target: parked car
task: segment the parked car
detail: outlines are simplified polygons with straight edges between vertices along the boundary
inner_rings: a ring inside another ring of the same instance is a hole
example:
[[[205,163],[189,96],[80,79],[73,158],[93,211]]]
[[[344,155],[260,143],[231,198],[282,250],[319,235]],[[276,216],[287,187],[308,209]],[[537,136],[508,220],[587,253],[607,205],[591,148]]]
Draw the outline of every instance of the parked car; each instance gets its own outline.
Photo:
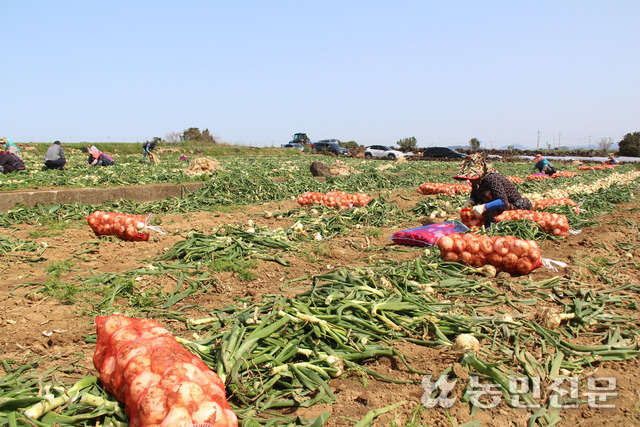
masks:
[[[347,148],[342,147],[336,143],[330,142],[319,142],[313,143],[312,150],[319,153],[324,151],[328,151],[328,152],[336,155],[340,155],[347,156],[350,154]]]
[[[296,143],[288,143],[283,145],[282,144],[282,148],[296,148],[300,150],[304,150],[304,148],[302,144]]]
[[[380,145],[371,145],[373,146],[366,147],[364,155],[365,155],[365,158],[385,158],[394,160],[400,157],[407,155],[412,155],[412,153],[404,153],[400,151],[394,149],[388,146]]]
[[[456,151],[453,149],[446,147],[428,147],[423,153],[423,157],[441,158],[462,159],[467,157],[467,155]]]
[[[322,139],[324,140],[320,140],[317,142],[328,143],[334,143],[339,145],[341,141],[337,139]]]

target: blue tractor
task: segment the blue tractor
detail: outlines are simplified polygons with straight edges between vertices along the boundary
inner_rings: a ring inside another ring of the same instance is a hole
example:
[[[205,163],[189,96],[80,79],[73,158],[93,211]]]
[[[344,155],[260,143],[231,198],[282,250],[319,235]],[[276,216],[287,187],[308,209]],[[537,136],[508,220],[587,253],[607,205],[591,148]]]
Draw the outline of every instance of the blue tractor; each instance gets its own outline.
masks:
[[[288,143],[292,144],[296,143],[302,145],[311,147],[313,144],[305,133],[295,133],[293,136],[293,140]]]

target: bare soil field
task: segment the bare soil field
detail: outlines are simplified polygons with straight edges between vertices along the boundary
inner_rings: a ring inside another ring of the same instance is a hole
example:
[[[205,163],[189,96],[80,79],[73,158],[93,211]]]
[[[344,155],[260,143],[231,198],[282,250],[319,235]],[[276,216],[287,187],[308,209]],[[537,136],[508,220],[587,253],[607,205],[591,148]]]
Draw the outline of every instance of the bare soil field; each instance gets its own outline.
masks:
[[[64,374],[69,381],[87,375],[97,375],[91,361],[95,344],[85,342],[85,336],[95,334],[93,308],[81,299],[69,304],[50,297],[39,297],[29,292],[50,278],[46,268],[56,261],[71,260],[73,267],[60,279],[70,281],[99,272],[119,272],[146,266],[154,258],[181,239],[188,230],[210,233],[222,224],[245,225],[249,219],[269,228],[291,226],[289,219],[264,218],[264,211],[282,212],[298,207],[294,200],[266,205],[234,208],[228,212],[161,215],[165,235],[156,234],[147,242],[131,242],[104,240],[83,257],[71,256],[97,238],[85,222],[37,238],[46,248],[38,262],[9,256],[0,256],[0,342],[2,358],[30,363],[38,359],[37,370],[42,371],[54,366],[73,367]],[[339,401],[331,405],[321,404],[299,409],[294,413],[311,419],[327,411],[332,414],[325,426],[348,426],[363,418],[369,411],[399,402],[405,403],[375,418],[370,425],[381,426],[395,425],[455,426],[476,421],[475,426],[517,426],[526,424],[533,410],[510,408],[503,400],[493,409],[478,409],[459,401],[449,408],[436,407],[428,410],[420,403],[424,393],[420,375],[408,371],[396,358],[388,357],[370,361],[373,368],[395,378],[413,380],[413,384],[396,384],[349,374],[332,380],[329,384]],[[601,290],[631,282],[640,285],[640,200],[619,205],[616,211],[601,218],[598,226],[583,229],[581,233],[562,240],[539,242],[543,257],[567,263],[567,268],[554,273],[542,267],[528,275],[518,278],[515,282],[538,281],[557,275],[578,280],[586,286]],[[283,289],[284,282],[297,277],[317,275],[341,267],[367,266],[372,254],[367,248],[396,246],[388,239],[393,231],[422,224],[400,224],[393,228],[383,228],[375,236],[354,228],[350,234],[322,242],[323,250],[314,252],[314,258],[285,253],[289,266],[260,260],[254,269],[255,278],[247,282],[231,272],[220,272],[216,278],[220,285],[213,291],[187,298],[179,304],[213,309],[232,303],[235,298],[248,298],[259,301],[263,295],[283,293],[292,296],[310,286],[307,280]],[[627,361],[594,363],[584,377],[615,377],[617,397],[609,401],[613,408],[593,408],[584,401],[575,408],[562,409],[560,426],[640,425],[640,360],[634,358]],[[447,348],[423,347],[408,342],[397,344],[400,350],[412,359],[412,366],[437,378],[448,367],[453,366],[459,383],[468,380],[469,373],[459,363],[460,353]],[[34,226],[18,224],[14,227],[0,229],[0,235],[21,239],[33,239]],[[409,209],[426,196],[407,191],[393,195],[393,202],[403,209]],[[397,259],[410,259],[423,256],[423,248],[407,248],[407,251],[390,251],[383,256]],[[178,336],[189,334],[180,322],[168,322],[165,326]],[[597,263],[603,259],[615,260],[630,268],[615,270],[605,263]],[[176,284],[168,274],[162,285],[170,289]],[[140,277],[139,286],[146,286],[156,277]],[[492,282],[492,286],[501,287],[501,278],[499,274]],[[202,317],[204,313],[193,308],[193,315]],[[627,242],[626,250],[620,248],[619,242]],[[459,397],[461,393],[458,387],[452,395]],[[637,312],[624,314],[639,318]]]

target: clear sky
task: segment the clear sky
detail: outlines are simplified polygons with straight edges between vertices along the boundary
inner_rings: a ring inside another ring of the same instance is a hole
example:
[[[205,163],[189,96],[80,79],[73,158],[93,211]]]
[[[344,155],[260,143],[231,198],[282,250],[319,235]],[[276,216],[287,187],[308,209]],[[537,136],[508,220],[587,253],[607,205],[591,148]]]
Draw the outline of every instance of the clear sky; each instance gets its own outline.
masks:
[[[193,128],[207,129],[222,142],[274,147],[289,141],[294,132],[306,132],[312,140],[335,138],[362,144],[383,143],[392,145],[404,137],[417,137],[418,147],[464,145],[477,137],[487,149],[515,143],[527,146],[586,145],[610,137],[616,143],[627,133],[640,130],[640,0],[559,0],[511,1],[419,0],[313,1],[97,0],[0,0],[0,21],[2,25],[0,83],[0,134],[19,142],[140,142]]]

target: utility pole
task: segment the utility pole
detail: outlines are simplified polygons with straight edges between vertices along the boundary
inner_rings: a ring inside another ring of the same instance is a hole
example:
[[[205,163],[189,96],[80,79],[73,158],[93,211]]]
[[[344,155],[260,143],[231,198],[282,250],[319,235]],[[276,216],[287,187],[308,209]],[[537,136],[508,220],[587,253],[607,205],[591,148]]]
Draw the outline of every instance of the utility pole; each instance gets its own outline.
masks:
[[[589,134],[589,149],[591,149],[591,134]]]
[[[537,138],[536,151],[539,151],[540,134],[540,133],[539,129],[537,133]]]
[[[561,132],[559,132],[558,140],[558,144],[557,148],[559,149],[560,146]]]

